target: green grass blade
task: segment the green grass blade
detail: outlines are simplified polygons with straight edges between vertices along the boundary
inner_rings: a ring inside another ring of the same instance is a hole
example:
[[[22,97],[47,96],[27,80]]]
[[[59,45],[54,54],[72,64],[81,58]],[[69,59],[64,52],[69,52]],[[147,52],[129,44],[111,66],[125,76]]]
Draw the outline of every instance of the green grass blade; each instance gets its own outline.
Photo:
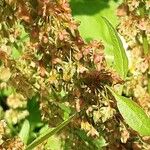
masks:
[[[40,144],[44,141],[47,140],[47,139],[55,134],[68,124],[77,114],[76,112],[75,114],[74,114],[70,117],[55,128],[52,130],[51,129],[49,130],[44,134],[40,136],[30,144],[27,146],[26,150],[31,150]]]

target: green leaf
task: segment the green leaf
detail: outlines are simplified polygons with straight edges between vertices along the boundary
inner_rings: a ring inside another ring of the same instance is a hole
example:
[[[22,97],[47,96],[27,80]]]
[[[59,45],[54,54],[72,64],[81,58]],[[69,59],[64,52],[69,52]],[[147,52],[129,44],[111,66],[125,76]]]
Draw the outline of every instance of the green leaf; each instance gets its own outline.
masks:
[[[64,120],[68,119],[71,112],[70,106],[66,106],[65,103],[61,103],[59,106],[63,111],[64,115],[63,118]]]
[[[85,142],[85,143],[89,143],[88,148],[91,149],[93,148],[96,149],[96,145],[93,143],[93,139],[91,137],[87,136],[86,132],[82,130],[77,130],[76,133],[80,139],[81,140]],[[101,150],[101,147],[98,148]],[[84,149],[85,149],[85,148],[84,147]]]
[[[28,100],[27,107],[28,113],[29,111],[29,116],[27,118],[29,121],[31,126],[31,130],[34,130],[35,127],[37,127],[41,126],[41,113],[39,109],[39,104],[37,95],[36,97],[35,95],[32,99]]]
[[[6,96],[6,97],[9,96],[11,93],[12,95],[13,89],[11,87],[9,87],[2,89],[0,92],[0,96],[3,96],[1,97]]]
[[[102,150],[104,146],[108,145],[107,144],[104,138],[101,136],[98,138],[94,139],[86,135],[88,134],[84,131],[82,130],[76,130],[76,134],[78,135],[80,139],[86,143],[89,143],[88,147],[89,149],[93,149],[98,150],[96,149],[101,150]]]
[[[55,135],[54,135],[49,138],[48,139],[46,146],[45,144],[45,149],[49,149],[50,148],[52,150],[62,150],[62,143],[60,138]]]
[[[99,20],[100,16],[104,16],[110,20],[115,27],[118,23],[116,13],[115,11],[121,0],[117,0],[119,1],[117,3],[112,0],[107,1],[97,0],[70,0],[70,4],[72,11],[72,13],[75,19],[81,22],[80,25],[79,29],[81,36],[85,39],[95,39],[100,40],[102,39],[104,34],[100,32],[104,32],[106,31],[102,28],[101,23]]]
[[[50,148],[52,150],[61,150],[62,148],[62,142],[59,136],[55,135],[54,135],[49,138],[48,139],[46,144],[44,148],[46,149],[46,150]],[[39,134],[40,132],[40,136],[41,135],[45,133],[46,135],[48,129],[50,131],[49,125],[47,123],[45,126],[41,128]],[[52,131],[54,128],[51,128]]]
[[[111,65],[113,61],[113,55],[112,51],[113,47],[112,46],[111,38],[112,37],[108,36],[109,32],[107,26],[106,26],[104,21],[101,18],[101,16],[105,16],[108,20],[110,20],[114,27],[115,26],[118,24],[118,20],[116,15],[116,11],[115,11],[121,0],[116,1],[112,0],[102,1],[104,0],[70,0],[70,3],[72,11],[73,16],[75,19],[76,20],[80,22],[80,24],[79,28],[80,34],[86,41],[95,40],[102,40],[103,43],[105,47],[105,53],[106,59],[108,64]]]
[[[113,91],[111,90],[113,89],[108,88],[111,92],[112,94],[115,98],[116,99],[118,108],[121,114],[128,125],[140,134],[144,136],[149,135],[150,135],[150,119],[139,105],[130,99],[119,95]]]
[[[44,141],[48,139],[50,137],[54,135],[69,123],[69,122],[78,114],[76,113],[70,117],[55,128],[53,129],[48,129],[46,133],[40,136],[29,145],[27,146],[26,150],[31,150],[36,147],[36,146],[40,144]]]
[[[14,46],[12,48],[12,52],[11,56],[13,59],[17,59],[21,56],[21,52]]]
[[[121,40],[118,35],[116,30],[115,29],[111,24],[106,18],[102,17],[105,22],[105,23],[109,30],[109,34],[111,38],[112,42],[113,49],[114,61],[114,66],[113,66],[114,68],[122,78],[123,79],[125,79],[126,76],[128,71],[128,59],[126,54],[122,43]]]
[[[93,142],[96,146],[98,148],[100,149],[99,150],[101,149],[99,148],[104,149],[102,148],[106,146],[107,146],[106,139],[105,141],[104,137],[101,136],[97,139],[93,140]]]
[[[30,130],[30,125],[28,120],[25,120],[20,131],[19,136],[24,143],[25,144],[27,144],[29,136]]]

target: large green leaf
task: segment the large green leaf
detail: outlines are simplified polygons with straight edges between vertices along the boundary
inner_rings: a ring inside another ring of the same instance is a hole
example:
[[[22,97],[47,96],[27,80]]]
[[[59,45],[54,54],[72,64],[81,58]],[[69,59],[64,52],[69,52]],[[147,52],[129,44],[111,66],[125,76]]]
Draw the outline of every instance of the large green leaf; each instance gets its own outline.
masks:
[[[139,105],[130,99],[119,95],[113,91],[109,88],[110,91],[117,101],[117,105],[120,112],[127,124],[136,131],[140,134],[144,136],[146,135],[150,135],[150,119],[142,109],[142,108],[138,106]]]
[[[128,62],[125,51],[124,49],[121,41],[117,34],[116,30],[112,27],[117,25],[119,23],[115,14],[116,13],[115,11],[121,0],[115,1],[111,0],[107,1],[93,0],[71,0],[70,2],[74,18],[80,21],[80,23],[79,30],[82,37],[87,41],[92,40],[90,39],[102,40],[105,46],[105,54],[108,65],[113,65],[114,68],[122,78],[123,79],[125,78],[128,70]],[[106,16],[104,17],[108,18],[106,19],[102,19],[101,16]],[[112,26],[107,20],[107,19],[112,23]]]
[[[128,60],[127,56],[125,52],[125,50],[121,41],[118,35],[116,30],[115,29],[111,24],[106,18],[102,17],[105,22],[105,23],[108,28],[109,32],[109,36],[111,37],[113,49],[114,61],[114,65],[113,65],[115,69],[118,73],[123,79],[126,77],[128,70]]]
[[[27,144],[29,136],[30,130],[30,125],[28,120],[25,120],[20,131],[19,136],[24,143],[25,144]]]
[[[54,135],[69,123],[69,122],[78,114],[76,113],[70,117],[55,128],[53,129],[49,128],[51,129],[48,129],[46,133],[40,136],[29,145],[27,146],[26,150],[31,150],[37,146],[37,145],[41,144],[41,143],[49,138]]]
[[[70,0],[70,4],[72,9],[72,13],[75,19],[75,20],[80,21],[80,23],[79,30],[82,37],[83,38],[87,41],[92,40],[90,39],[98,40],[102,40],[105,46],[105,51],[107,63],[111,65],[113,61],[113,52],[112,54],[113,48],[111,38],[109,35],[109,32],[107,26],[106,26],[104,21],[99,17],[104,16],[109,20],[110,20],[114,27],[115,26],[118,24],[118,20],[116,16],[116,9],[119,4],[123,0],[104,0],[106,1],[100,0]]]

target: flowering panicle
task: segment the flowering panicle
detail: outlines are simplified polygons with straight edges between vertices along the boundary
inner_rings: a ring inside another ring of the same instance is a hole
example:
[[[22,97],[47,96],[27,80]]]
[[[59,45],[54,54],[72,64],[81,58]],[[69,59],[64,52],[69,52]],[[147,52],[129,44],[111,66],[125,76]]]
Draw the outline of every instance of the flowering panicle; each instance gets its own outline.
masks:
[[[0,69],[0,88],[3,89],[9,87],[11,87],[16,90],[7,99],[6,105],[8,106],[5,116],[6,120],[15,126],[30,114],[26,109],[28,101],[34,96],[38,96],[39,100],[42,119],[52,127],[66,119],[73,111],[84,111],[84,117],[79,119],[79,120],[76,124],[86,131],[88,135],[96,139],[99,135],[98,133],[99,125],[101,125],[103,130],[109,133],[113,130],[119,130],[119,128],[115,129],[116,124],[114,119],[116,114],[115,110],[116,106],[109,96],[107,97],[106,85],[111,85],[122,83],[122,81],[114,71],[107,66],[104,54],[104,47],[102,43],[97,41],[85,42],[80,35],[78,29],[78,24],[73,20],[68,2],[65,0],[2,0],[0,4],[0,58],[1,62]],[[20,148],[20,142],[15,138],[8,142],[8,145],[10,145],[18,143]],[[108,124],[108,119],[114,123],[110,127]],[[70,134],[68,129],[65,135],[65,139]],[[75,128],[75,123],[70,124]],[[141,27],[135,26],[136,29]],[[113,133],[112,137],[116,135]],[[79,139],[76,141],[80,142]]]

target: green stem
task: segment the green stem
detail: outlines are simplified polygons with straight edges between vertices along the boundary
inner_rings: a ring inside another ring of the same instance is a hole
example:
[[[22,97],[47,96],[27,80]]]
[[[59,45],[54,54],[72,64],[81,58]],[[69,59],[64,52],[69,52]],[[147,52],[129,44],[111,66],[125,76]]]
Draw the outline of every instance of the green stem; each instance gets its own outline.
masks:
[[[150,95],[150,75],[148,75],[148,92]]]
[[[149,52],[149,44],[147,39],[147,35],[146,35],[145,31],[142,31],[142,37],[143,45],[143,49],[144,55],[147,55]],[[140,4],[139,12],[140,10],[140,15],[143,19],[145,17],[146,11],[145,5],[142,1]]]
[[[143,45],[144,55],[147,55],[149,52],[149,45],[146,34],[145,35],[145,31],[143,31],[142,35]]]
[[[26,150],[31,150],[37,146],[42,143],[50,137],[57,133],[59,131],[69,123],[70,123],[70,121],[79,113],[76,113],[74,114],[70,117],[55,128],[53,129],[54,130],[50,129],[46,132],[47,133],[40,136],[30,144],[27,146]]]
[[[13,127],[12,123],[8,122],[7,123],[7,124],[9,128],[11,131],[12,135],[16,135],[17,133],[16,129]]]

